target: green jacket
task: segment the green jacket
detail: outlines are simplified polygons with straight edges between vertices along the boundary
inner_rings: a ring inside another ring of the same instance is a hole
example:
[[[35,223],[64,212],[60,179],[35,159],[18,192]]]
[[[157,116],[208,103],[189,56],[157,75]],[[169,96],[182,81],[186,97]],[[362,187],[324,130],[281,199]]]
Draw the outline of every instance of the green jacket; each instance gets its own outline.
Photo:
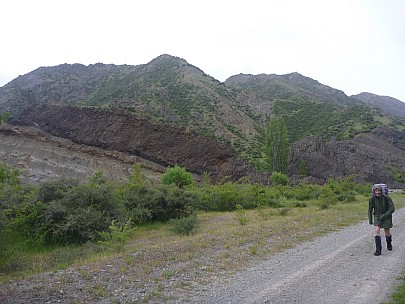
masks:
[[[395,210],[395,207],[391,197],[382,195],[379,198],[374,196],[370,197],[369,201],[368,216],[370,225],[374,222],[374,226],[378,226],[382,228],[391,228],[393,225],[392,219],[392,215]]]

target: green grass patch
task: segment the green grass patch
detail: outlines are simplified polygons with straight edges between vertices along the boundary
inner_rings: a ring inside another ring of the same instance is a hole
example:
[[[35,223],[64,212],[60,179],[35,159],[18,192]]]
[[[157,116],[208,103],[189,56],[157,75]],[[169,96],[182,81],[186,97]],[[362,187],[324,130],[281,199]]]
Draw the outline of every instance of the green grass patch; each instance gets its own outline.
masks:
[[[390,298],[388,302],[384,302],[383,304],[401,304],[405,303],[405,275],[403,275],[400,279],[402,280],[400,284],[400,285],[397,286],[394,293],[390,296]]]

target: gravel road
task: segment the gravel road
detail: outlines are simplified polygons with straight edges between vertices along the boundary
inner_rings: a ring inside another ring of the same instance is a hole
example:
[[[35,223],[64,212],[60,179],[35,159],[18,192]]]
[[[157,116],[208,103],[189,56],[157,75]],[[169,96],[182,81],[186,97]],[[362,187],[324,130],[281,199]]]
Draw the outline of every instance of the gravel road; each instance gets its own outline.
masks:
[[[161,292],[161,297],[145,297],[156,289],[156,284],[142,284],[135,279],[128,277],[120,271],[120,265],[118,259],[115,263],[93,271],[89,268],[61,270],[53,273],[45,273],[29,278],[6,283],[0,283],[0,304],[53,303],[96,303],[100,304],[119,303],[147,303],[151,304],[162,303],[178,304],[182,303],[211,304],[229,303],[233,304],[284,303],[315,304],[361,304],[380,303],[387,300],[405,272],[405,207],[394,212],[393,251],[387,251],[384,239],[382,256],[377,257],[373,255],[375,247],[373,238],[374,228],[365,221],[292,248],[234,274],[212,273],[210,284],[191,284],[187,273],[176,280],[189,284],[187,289],[171,288],[176,284],[167,279],[166,286]]]
[[[187,298],[180,299],[175,303],[243,303],[247,304],[260,303],[339,304],[343,303],[358,304],[380,303],[387,300],[397,284],[405,269],[405,207],[396,211],[393,216],[394,226],[392,230],[394,251],[387,251],[384,237],[382,256],[373,256],[374,249],[373,228],[366,221],[359,224],[319,238],[312,242],[302,244],[290,250],[280,253],[261,263],[229,278],[215,281],[209,286],[204,286]]]

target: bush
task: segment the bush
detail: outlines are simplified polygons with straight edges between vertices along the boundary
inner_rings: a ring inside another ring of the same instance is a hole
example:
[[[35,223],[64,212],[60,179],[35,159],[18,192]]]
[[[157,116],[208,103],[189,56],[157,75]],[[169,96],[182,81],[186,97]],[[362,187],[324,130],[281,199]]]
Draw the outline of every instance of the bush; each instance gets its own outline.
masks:
[[[181,167],[177,165],[173,166],[175,167],[168,167],[163,175],[162,174],[161,180],[163,184],[167,185],[174,184],[179,187],[181,188],[185,186],[193,184],[192,183],[192,177],[191,173],[187,172],[186,169]]]
[[[183,189],[176,187],[163,185],[157,189],[146,203],[145,207],[151,211],[151,220],[163,221],[184,217],[190,215],[194,212],[194,207],[198,202],[198,196],[194,192]]]
[[[20,185],[19,174],[19,170],[17,169],[9,168],[5,166],[0,164],[0,183],[9,185],[14,186]]]
[[[352,203],[356,201],[356,198],[354,193],[352,192],[354,191],[350,191],[343,193],[337,196],[338,200],[342,202],[348,203]]]
[[[204,203],[204,207],[206,210],[225,211],[232,211],[236,210],[237,203],[241,205],[246,209],[252,209],[256,207],[259,197],[255,188],[248,184],[243,184],[230,182],[226,182],[226,183],[204,188],[206,189],[203,191],[202,198]],[[260,198],[260,200],[264,200],[264,198]]]
[[[199,197],[197,193],[189,190],[183,189],[173,185],[162,185],[157,187],[147,186],[136,187],[138,188],[129,188],[121,189],[121,196],[124,202],[129,217],[131,217],[134,224],[141,224],[150,221],[165,221],[170,219],[183,217],[191,214],[195,211],[195,206],[199,205]]]
[[[121,222],[127,217],[126,211],[122,202],[115,192],[116,188],[112,183],[108,183],[99,176],[84,185],[77,185],[76,182],[67,182],[63,180],[48,183],[40,187],[36,201],[27,203],[22,207],[17,209],[16,216],[13,222],[14,227],[23,234],[33,239],[39,239],[43,244],[48,245],[56,244],[61,245],[74,244],[78,244],[97,239],[98,236],[97,231],[106,231],[113,220]],[[44,202],[38,200],[43,198]]]
[[[79,181],[77,180],[66,178],[63,178],[56,180],[42,183],[38,188],[37,193],[37,200],[47,203],[54,201],[57,201],[63,198],[68,192],[77,187],[79,187]]]
[[[176,219],[171,219],[170,222],[171,226],[171,230],[175,233],[179,235],[187,235],[194,234],[198,225],[197,215],[193,214],[188,216]]]
[[[284,174],[280,172],[273,172],[270,178],[271,183],[281,185],[287,185],[288,183],[288,179],[287,175]]]
[[[319,195],[318,189],[316,189],[313,185],[299,184],[294,190],[295,194],[296,195],[294,195],[297,200],[305,201],[306,200],[317,199]]]
[[[300,175],[307,176],[308,174],[308,172],[306,164],[304,160],[301,160],[299,164],[299,169]]]
[[[128,215],[132,220],[132,224],[141,224],[152,220],[152,210],[150,206],[155,199],[157,191],[155,189],[145,186],[134,188],[126,188],[121,190],[121,197],[127,210]]]
[[[321,192],[319,196],[319,200],[318,204],[321,210],[322,209],[326,209],[334,205],[339,201],[338,196],[335,192],[337,192],[336,189],[335,189],[329,185],[325,185],[325,186],[321,188]]]
[[[237,204],[236,207],[235,215],[235,219],[240,225],[244,226],[248,223],[248,219],[245,208],[244,210],[243,207],[243,206],[239,204]]]
[[[263,220],[269,220],[274,214],[273,209],[268,208],[268,206],[264,203],[258,203],[256,208],[256,212],[259,217]]]
[[[117,224],[115,220],[113,220],[110,226],[108,231],[102,231],[98,233],[101,239],[98,243],[105,246],[112,248],[116,250],[122,250],[126,242],[130,240],[133,232],[135,228],[131,226],[131,220],[129,220],[124,224]]]

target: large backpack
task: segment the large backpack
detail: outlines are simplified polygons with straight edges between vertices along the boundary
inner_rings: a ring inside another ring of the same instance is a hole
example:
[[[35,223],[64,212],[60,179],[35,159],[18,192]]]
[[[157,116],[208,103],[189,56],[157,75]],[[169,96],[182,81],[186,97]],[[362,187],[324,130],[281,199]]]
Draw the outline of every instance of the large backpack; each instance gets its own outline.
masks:
[[[382,194],[385,196],[388,196],[389,194],[388,186],[385,184],[379,183],[381,184],[374,184],[372,188],[372,194],[375,195],[375,189],[379,186],[380,186],[382,190]]]

